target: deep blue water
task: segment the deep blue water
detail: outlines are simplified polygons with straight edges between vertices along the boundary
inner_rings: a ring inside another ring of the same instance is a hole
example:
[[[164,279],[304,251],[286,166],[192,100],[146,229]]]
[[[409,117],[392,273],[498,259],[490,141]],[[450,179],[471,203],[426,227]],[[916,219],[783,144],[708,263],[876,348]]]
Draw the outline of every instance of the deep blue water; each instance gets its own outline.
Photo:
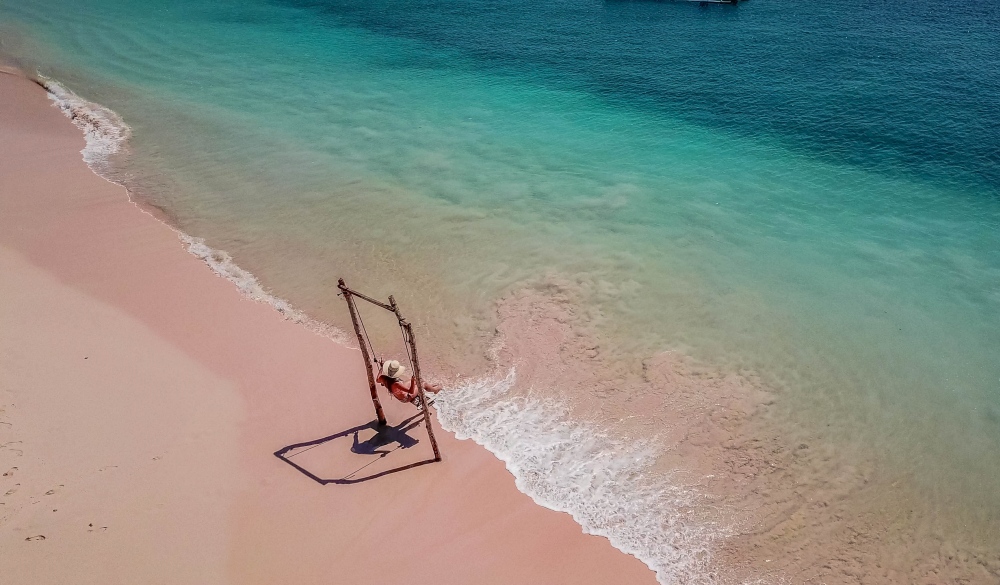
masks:
[[[611,1],[476,1],[378,0],[370,2],[289,0],[288,5],[307,8],[335,26],[354,25],[385,35],[412,38],[431,45],[457,50],[488,71],[530,72],[556,86],[570,86],[625,105],[679,116],[695,123],[749,135],[778,137],[792,147],[835,161],[891,172],[912,173],[931,180],[958,184],[978,182],[994,195],[1000,193],[1000,4],[970,0],[905,2],[832,0],[823,2],[749,1],[737,6],[704,6],[683,2]],[[400,67],[448,67],[425,59],[393,65]]]

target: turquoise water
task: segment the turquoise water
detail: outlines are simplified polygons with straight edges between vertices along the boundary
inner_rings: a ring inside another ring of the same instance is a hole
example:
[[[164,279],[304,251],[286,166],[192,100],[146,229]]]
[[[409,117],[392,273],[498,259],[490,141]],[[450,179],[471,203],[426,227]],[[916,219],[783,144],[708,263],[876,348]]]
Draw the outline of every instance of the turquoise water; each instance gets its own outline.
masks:
[[[372,292],[395,294],[454,366],[481,352],[493,331],[491,303],[507,291],[556,277],[569,284],[621,360],[675,348],[722,369],[752,370],[779,392],[783,423],[833,442],[849,457],[874,459],[908,477],[931,509],[965,510],[977,541],[995,541],[1000,480],[1000,117],[1000,9],[986,3],[881,3],[841,1],[792,5],[755,0],[735,8],[647,2],[273,2],[0,1],[4,48],[86,98],[115,109],[134,130],[117,175],[184,230],[227,252],[281,296],[319,319],[344,324],[341,303],[332,293],[338,275]]]

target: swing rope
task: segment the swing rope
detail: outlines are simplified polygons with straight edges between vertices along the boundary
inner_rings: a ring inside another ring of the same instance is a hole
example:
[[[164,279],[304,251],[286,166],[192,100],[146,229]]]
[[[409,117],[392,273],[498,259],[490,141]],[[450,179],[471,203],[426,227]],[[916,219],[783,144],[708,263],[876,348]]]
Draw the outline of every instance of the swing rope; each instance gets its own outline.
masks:
[[[404,344],[404,346],[410,366],[412,372],[416,373],[413,363],[413,357],[410,350],[410,345],[408,336],[407,332],[402,323],[399,324]]]
[[[356,307],[359,322],[370,351],[370,358],[373,362],[377,364],[379,360],[376,356],[375,352],[374,347],[367,332],[361,313],[360,308]]]
[[[381,361],[376,355],[373,343],[371,341],[362,317],[360,306],[357,309],[358,320],[367,345],[368,345],[370,358],[375,365],[380,365]],[[410,348],[409,337],[405,328],[401,321],[399,325],[403,342],[404,348],[406,352],[408,361],[412,372],[415,372],[413,357]]]
[[[369,357],[373,364],[380,370],[383,363],[381,358],[376,356],[374,345],[371,340],[362,316],[360,308],[354,305],[360,330],[359,337],[363,336],[362,344],[366,344],[369,352]],[[399,316],[398,311],[396,313],[405,351],[406,351],[407,359],[412,372],[416,375],[415,361],[411,346],[412,338],[409,334],[407,326],[404,326],[404,322]],[[421,403],[415,400],[414,404],[421,408]]]

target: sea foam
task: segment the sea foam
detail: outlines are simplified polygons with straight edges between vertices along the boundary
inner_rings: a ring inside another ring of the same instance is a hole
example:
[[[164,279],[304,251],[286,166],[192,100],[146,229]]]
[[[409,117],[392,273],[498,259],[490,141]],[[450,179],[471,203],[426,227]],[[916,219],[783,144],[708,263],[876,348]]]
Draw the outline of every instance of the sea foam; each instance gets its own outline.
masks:
[[[233,283],[244,297],[269,305],[287,319],[303,325],[314,332],[348,345],[349,338],[339,329],[313,319],[293,306],[290,302],[267,291],[256,277],[250,272],[240,267],[227,252],[209,247],[203,239],[190,236],[182,232],[178,232],[179,238],[185,243],[187,251],[204,262],[213,272]]]
[[[83,159],[94,172],[106,180],[121,185],[111,177],[111,157],[123,151],[131,134],[131,129],[117,113],[106,107],[84,99],[55,81],[39,75],[41,83],[56,106],[83,132],[86,143],[81,152]],[[254,301],[268,304],[287,319],[303,325],[314,332],[344,344],[349,344],[349,338],[340,329],[315,320],[295,308],[287,301],[268,292],[253,274],[238,266],[227,252],[209,247],[204,239],[191,236],[168,224],[164,224],[176,233],[185,246],[187,251],[207,264],[216,274],[228,280],[235,285],[242,295]],[[130,190],[123,185],[130,201],[135,203]]]
[[[55,104],[84,134],[86,145],[81,151],[84,161],[96,172],[103,177],[108,168],[110,158],[124,148],[131,133],[131,129],[115,111],[86,100],[52,80],[40,76],[43,87],[47,90],[49,97]]]
[[[506,376],[478,379],[449,389],[437,396],[436,407],[441,426],[461,439],[472,439],[502,460],[514,477],[518,489],[546,508],[570,514],[586,533],[605,537],[618,549],[638,558],[655,571],[660,584],[714,582],[711,560],[711,544],[727,533],[726,527],[692,520],[691,511],[701,498],[696,489],[664,478],[653,478],[649,471],[659,452],[649,443],[627,443],[615,440],[591,425],[570,419],[567,407],[554,399],[511,394],[516,378],[513,368]],[[83,131],[87,143],[81,153],[90,168],[108,181],[110,158],[123,150],[132,131],[116,112],[82,98],[54,81],[42,78],[52,102]],[[270,305],[284,317],[341,343],[348,340],[342,331],[309,318],[286,301],[268,292],[254,275],[238,266],[228,253],[208,246],[203,239],[193,237],[173,228],[190,253],[204,262],[218,275],[232,282],[246,298]]]
[[[515,478],[516,487],[544,507],[570,514],[586,533],[606,537],[617,549],[635,556],[656,572],[659,583],[693,583],[714,582],[711,555],[712,544],[730,531],[725,526],[694,520],[692,510],[703,499],[696,489],[685,485],[675,477],[654,477],[649,471],[659,452],[651,443],[633,443],[616,440],[592,425],[570,419],[568,407],[554,399],[512,394],[517,374],[513,368],[505,377],[477,379],[440,393],[435,402],[440,425],[461,439],[472,439],[502,460]]]

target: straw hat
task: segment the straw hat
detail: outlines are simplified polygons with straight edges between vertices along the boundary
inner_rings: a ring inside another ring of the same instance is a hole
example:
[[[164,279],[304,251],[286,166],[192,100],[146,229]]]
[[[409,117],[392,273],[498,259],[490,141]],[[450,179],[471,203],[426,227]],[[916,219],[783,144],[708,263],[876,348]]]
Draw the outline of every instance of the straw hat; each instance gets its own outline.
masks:
[[[400,364],[397,360],[389,360],[384,363],[381,372],[387,378],[399,379],[406,368]]]

